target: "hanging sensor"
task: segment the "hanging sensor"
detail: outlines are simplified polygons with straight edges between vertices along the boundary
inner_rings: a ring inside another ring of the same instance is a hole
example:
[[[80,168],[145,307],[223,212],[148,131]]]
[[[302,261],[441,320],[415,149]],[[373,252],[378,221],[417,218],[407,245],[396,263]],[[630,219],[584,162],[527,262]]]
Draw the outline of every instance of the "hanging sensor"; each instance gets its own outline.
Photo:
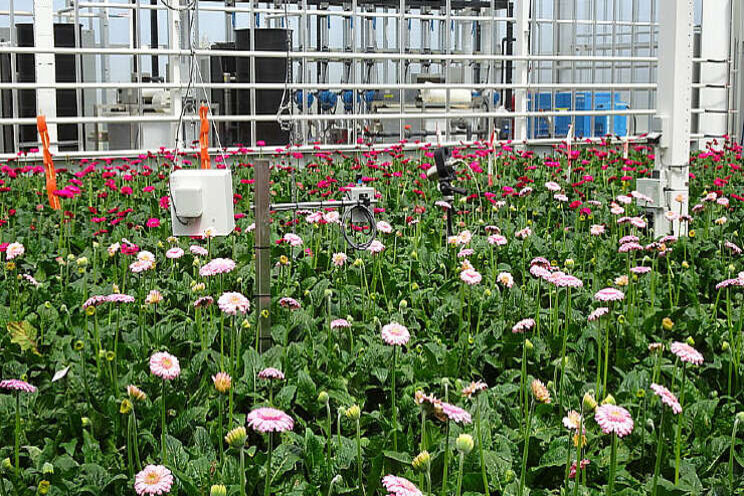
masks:
[[[170,177],[170,183],[172,228],[174,236],[202,236],[206,229],[210,228],[213,234],[219,236],[225,236],[231,233],[235,228],[233,201],[232,176],[230,170],[188,170],[182,169],[172,173]]]

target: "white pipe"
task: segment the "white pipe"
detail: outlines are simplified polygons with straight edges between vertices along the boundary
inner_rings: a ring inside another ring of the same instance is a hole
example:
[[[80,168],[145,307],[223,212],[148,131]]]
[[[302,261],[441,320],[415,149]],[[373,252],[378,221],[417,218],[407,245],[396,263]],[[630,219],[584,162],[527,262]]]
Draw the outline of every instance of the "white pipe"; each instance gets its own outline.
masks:
[[[469,62],[473,60],[524,60],[538,62],[560,61],[568,62],[572,61],[581,62],[658,62],[658,58],[654,57],[611,56],[549,55],[503,55],[495,54],[491,55],[475,54],[420,54],[408,52],[404,54],[395,53],[331,52],[290,52],[235,50],[208,50],[200,49],[193,52],[197,56],[220,56],[272,58],[276,59],[291,58],[304,58],[316,60],[347,60],[351,59],[366,60],[437,60],[464,61]],[[146,48],[134,49],[113,47],[105,48],[57,48],[17,47],[1,46],[0,53],[40,54],[44,53],[67,54],[102,55],[148,55],[189,56],[193,53],[189,50],[157,49]]]
[[[361,120],[435,119],[492,118],[537,117],[562,116],[600,116],[623,115],[653,115],[656,111],[643,109],[629,109],[627,110],[585,111],[568,110],[564,111],[527,112],[464,112],[460,113],[454,112],[379,113],[367,114],[328,114],[306,115],[298,114],[282,116],[281,121],[336,121],[340,119]],[[90,117],[59,117],[47,121],[60,124],[75,124],[149,122],[174,122],[179,120],[179,116],[165,115],[144,114],[140,115]],[[246,115],[216,115],[211,118],[212,121],[235,122],[276,122],[278,118],[274,115],[258,115],[254,116]],[[22,125],[36,123],[35,118],[22,118],[18,119],[4,118],[0,120],[0,125],[18,124]],[[198,115],[184,115],[183,121],[199,121]]]
[[[335,151],[364,153],[371,149],[380,151],[396,147],[401,147],[403,151],[416,151],[433,148],[434,144],[406,142],[407,143],[378,143],[370,145],[335,145],[329,144],[292,146],[291,148],[279,146],[249,147],[242,148],[234,147],[222,149],[210,148],[209,153],[213,156],[234,153],[252,156],[265,156],[275,154],[279,150],[313,154],[326,151],[331,152]],[[92,159],[99,158],[114,158],[135,157],[152,153],[158,156],[163,156],[155,150],[114,150],[74,151],[55,154],[54,159],[59,160],[82,158]],[[42,161],[42,153],[29,153],[21,156],[14,154],[0,154],[0,160],[13,159],[17,165]],[[528,139],[523,143],[527,145],[550,145],[562,143],[564,140],[556,138],[543,138],[539,139]],[[574,146],[604,143],[621,144],[621,140],[598,138],[584,138]],[[444,147],[470,147],[478,142],[453,141],[440,143]],[[198,155],[199,150],[195,148],[179,150],[179,154],[189,157]],[[500,140],[493,143],[494,148],[506,145],[515,146],[514,142]],[[623,138],[635,143],[644,143],[646,138],[639,136]]]
[[[700,67],[700,79],[701,87],[699,95],[700,108],[720,111],[720,113],[703,113],[698,120],[699,131],[713,135],[724,135],[727,131],[728,115],[727,111],[728,101],[728,65],[704,62]],[[730,11],[729,0],[707,0],[703,3],[702,20],[701,49],[701,58],[705,59],[722,60],[729,58],[729,32],[730,22],[728,18]],[[708,87],[704,85],[715,85],[721,87]]]

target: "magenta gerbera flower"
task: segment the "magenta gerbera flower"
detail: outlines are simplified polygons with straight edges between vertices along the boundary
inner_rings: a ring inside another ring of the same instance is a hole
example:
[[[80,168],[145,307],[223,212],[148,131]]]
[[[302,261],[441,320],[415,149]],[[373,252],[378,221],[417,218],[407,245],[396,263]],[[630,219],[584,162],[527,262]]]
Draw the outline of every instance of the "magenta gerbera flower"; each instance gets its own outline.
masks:
[[[149,364],[151,373],[156,376],[164,380],[171,380],[177,378],[180,374],[181,369],[178,359],[174,356],[166,352],[157,352],[151,356]]]
[[[695,365],[701,365],[704,361],[703,355],[686,343],[680,342],[673,342],[670,347],[670,349],[681,361],[694,364]]]
[[[248,414],[247,418],[248,426],[261,433],[272,432],[281,432],[288,431],[293,429],[294,422],[292,418],[281,410],[267,407],[263,407],[255,409]]]
[[[601,428],[604,434],[609,434],[613,433],[621,438],[631,433],[634,427],[634,423],[630,413],[624,408],[616,405],[608,404],[597,406],[595,414],[595,419]]]
[[[383,326],[381,333],[382,338],[387,344],[395,346],[403,346],[410,340],[410,333],[406,327],[396,322],[392,322]]]
[[[284,373],[277,369],[272,367],[269,367],[262,370],[258,373],[258,377],[262,379],[271,380],[282,380],[285,378]]]
[[[14,391],[30,393],[36,392],[37,388],[25,381],[17,379],[8,379],[0,381],[0,389],[10,391]]]
[[[682,408],[676,396],[669,390],[664,386],[652,383],[650,387],[655,394],[660,397],[661,401],[665,404],[671,408],[674,414],[678,414],[682,412]]]
[[[147,465],[142,471],[136,474],[135,478],[134,489],[138,495],[160,495],[169,493],[173,484],[173,477],[171,471],[163,465]]]
[[[382,478],[382,483],[386,490],[390,493],[388,496],[422,496],[423,493],[410,481],[402,477],[392,475],[388,475]]]

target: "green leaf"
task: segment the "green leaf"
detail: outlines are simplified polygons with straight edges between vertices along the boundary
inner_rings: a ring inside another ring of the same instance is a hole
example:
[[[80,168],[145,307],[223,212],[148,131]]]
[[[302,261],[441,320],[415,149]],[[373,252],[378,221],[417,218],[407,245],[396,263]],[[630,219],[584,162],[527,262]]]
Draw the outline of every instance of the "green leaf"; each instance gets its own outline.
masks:
[[[11,342],[20,346],[22,352],[31,351],[36,355],[41,356],[41,355],[38,351],[36,342],[37,332],[35,328],[27,321],[23,321],[21,322],[9,322],[7,325],[7,329],[11,336]]]

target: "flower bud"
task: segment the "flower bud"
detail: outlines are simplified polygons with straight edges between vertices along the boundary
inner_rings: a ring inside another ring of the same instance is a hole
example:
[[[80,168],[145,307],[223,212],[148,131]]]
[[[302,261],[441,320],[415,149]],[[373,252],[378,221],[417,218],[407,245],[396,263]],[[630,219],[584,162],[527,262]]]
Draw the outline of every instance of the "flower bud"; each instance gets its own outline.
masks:
[[[226,486],[225,486],[221,484],[216,484],[211,486],[210,491],[210,496],[225,496],[227,495],[227,491]]]
[[[412,465],[415,471],[421,472],[426,470],[430,467],[431,457],[428,451],[424,450],[415,457],[412,462]]]
[[[516,475],[514,471],[510,469],[507,469],[505,473],[505,481],[507,484],[515,480]]]
[[[321,391],[318,396],[318,402],[322,405],[327,405],[329,401],[329,394],[325,391]]]
[[[415,282],[413,283],[412,284],[411,288],[414,292],[415,291],[419,289],[419,285]]]
[[[244,446],[247,439],[247,433],[245,427],[239,426],[233,429],[226,434],[225,439],[228,445],[234,448],[241,448]]]
[[[527,351],[527,352],[531,352],[534,350],[534,346],[532,342],[528,339],[525,339],[525,340],[524,344]]]
[[[357,420],[359,419],[361,414],[361,410],[359,406],[357,405],[352,405],[352,406],[348,408],[345,412],[346,417],[351,420]]]
[[[81,417],[81,423],[83,427],[87,427],[89,426],[91,422],[89,418],[87,417]]]
[[[37,489],[38,494],[42,495],[46,495],[49,491],[51,485],[49,481],[47,480],[43,480],[39,482]]]
[[[120,405],[120,414],[125,415],[130,413],[133,407],[132,402],[128,399],[123,399]]]
[[[51,463],[47,462],[45,462],[42,467],[42,474],[46,475],[49,474],[54,474],[54,467]]]
[[[83,350],[84,346],[84,342],[81,340],[79,340],[75,342],[74,347],[75,351],[79,351]]]
[[[662,325],[663,329],[667,331],[671,331],[674,327],[674,323],[669,317],[665,317],[662,321]]]
[[[688,345],[693,346],[695,345],[695,343],[694,339],[690,336],[691,337],[687,337],[686,342]]]
[[[12,463],[9,457],[7,457],[2,460],[2,464],[0,466],[2,469],[2,471],[8,471],[12,469]]]
[[[615,405],[616,403],[616,401],[614,397],[610,394],[608,394],[602,402],[602,405],[607,405],[607,404],[611,405]]]
[[[464,434],[460,434],[456,440],[456,447],[459,452],[465,455],[470,453],[474,447],[474,441],[472,436],[468,434],[462,433]]]
[[[583,397],[583,402],[582,400],[584,410],[588,411],[592,411],[593,410],[597,407],[597,403],[592,393],[591,392],[587,392]]]
[[[407,300],[404,299],[400,301],[399,306],[401,308],[407,308],[408,304]]]
[[[727,341],[723,341],[721,348],[723,352],[728,352],[730,349],[730,343]]]
[[[742,423],[744,423],[744,411],[740,412],[738,412],[735,417],[735,421],[741,424]],[[8,460],[7,458],[6,460]]]

